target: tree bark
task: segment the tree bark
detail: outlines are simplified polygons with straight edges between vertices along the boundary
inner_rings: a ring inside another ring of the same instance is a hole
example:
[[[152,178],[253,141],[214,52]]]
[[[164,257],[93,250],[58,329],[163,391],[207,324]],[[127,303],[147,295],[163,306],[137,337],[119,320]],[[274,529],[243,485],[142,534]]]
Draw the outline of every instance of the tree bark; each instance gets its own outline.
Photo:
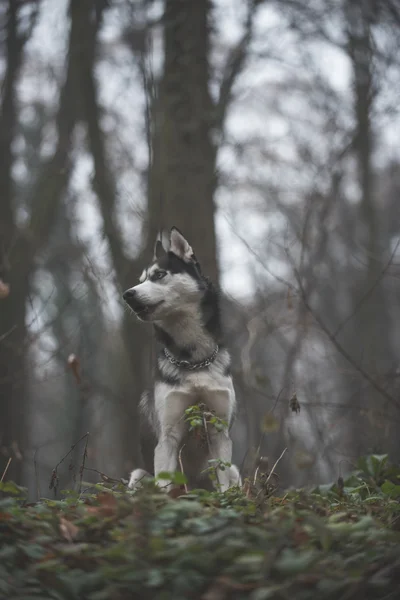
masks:
[[[7,84],[6,88],[8,95],[4,96],[5,110],[2,114],[6,128],[1,128],[0,140],[2,155],[6,157],[6,161],[1,161],[0,182],[1,189],[4,193],[0,207],[1,238],[3,278],[10,284],[10,295],[1,301],[0,322],[0,426],[2,457],[0,468],[10,454],[15,456],[7,476],[21,482],[22,472],[22,460],[17,460],[20,450],[23,455],[29,433],[27,429],[27,417],[29,410],[26,385],[25,361],[29,344],[26,328],[26,311],[30,288],[30,281],[34,271],[36,258],[45,245],[57,212],[58,203],[68,184],[70,168],[69,159],[72,135],[76,120],[74,105],[76,96],[77,68],[79,64],[82,42],[85,38],[85,32],[82,26],[82,14],[85,10],[85,2],[71,0],[70,7],[71,26],[70,33],[68,62],[66,79],[61,91],[58,114],[56,120],[58,139],[54,154],[45,163],[33,187],[30,206],[30,216],[27,226],[22,229],[17,227],[14,214],[14,193],[11,169],[13,164],[12,145],[16,129],[17,112],[15,87],[17,82],[21,54],[16,60],[16,52],[22,52],[22,45],[16,34],[17,3],[10,0],[8,30]]]
[[[6,298],[0,299],[0,470],[2,474],[9,456],[13,457],[7,476],[19,480],[21,471],[20,448],[23,429],[25,390],[23,374],[24,368],[25,318],[25,302],[27,287],[25,279],[19,277],[19,265],[14,266],[11,254],[18,243],[18,233],[15,225],[12,205],[14,190],[12,176],[13,154],[12,147],[17,125],[17,111],[16,90],[23,53],[23,46],[17,32],[18,22],[18,4],[10,0],[8,5],[7,20],[6,58],[7,62],[3,90],[0,125],[0,252],[0,277],[9,285],[10,293]]]
[[[79,87],[83,116],[87,126],[88,144],[94,163],[93,187],[98,200],[103,220],[103,230],[108,242],[117,280],[122,292],[133,285],[138,278],[143,267],[142,261],[131,261],[124,253],[121,233],[117,223],[115,211],[117,190],[112,170],[107,154],[104,135],[101,129],[101,109],[99,105],[97,86],[94,73],[94,67],[97,42],[97,33],[102,15],[97,13],[97,23],[87,12],[85,16],[86,42],[81,60],[80,79]],[[126,384],[126,390],[124,395],[119,429],[125,463],[123,468],[126,472],[141,463],[137,408],[140,396],[146,385],[149,365],[148,357],[149,337],[150,332],[136,321],[133,316],[124,313],[122,327],[122,335],[129,358],[130,368],[130,380]],[[92,11],[96,3],[92,1]]]
[[[155,140],[154,153],[154,169],[150,180],[149,199],[149,236],[152,244],[159,226],[168,227],[174,225],[182,230],[194,249],[205,273],[217,283],[218,279],[217,253],[214,220],[215,216],[214,195],[217,181],[215,172],[216,150],[212,140],[213,114],[214,110],[209,91],[209,44],[210,30],[209,21],[211,4],[209,0],[197,1],[166,0],[164,19],[164,50],[165,60],[155,120],[158,135]]]
[[[376,179],[373,164],[374,138],[372,112],[376,91],[373,68],[374,52],[372,35],[373,13],[373,3],[369,0],[358,2],[347,1],[346,8],[348,45],[348,54],[351,61],[353,73],[354,115],[356,124],[355,147],[360,193],[360,202],[356,230],[365,253],[365,271],[361,278],[355,278],[355,285],[350,286],[356,311],[352,329],[348,333],[350,352],[357,362],[371,377],[374,381],[381,382],[385,373],[389,371],[396,360],[391,333],[390,300],[385,289],[386,282],[382,275],[385,263],[390,253],[390,237],[382,226],[382,216],[377,199],[375,187]],[[367,422],[363,436],[360,436],[360,422],[352,437],[353,453],[363,453],[369,451],[376,438],[374,428]],[[349,385],[349,390],[355,389],[355,394],[359,395],[367,410],[381,406],[383,398],[370,386],[365,390],[355,387],[354,383]],[[359,307],[360,300],[367,293],[368,299]],[[388,404],[387,410],[399,413],[397,409]],[[364,433],[368,430],[368,438]],[[379,451],[387,451],[382,447]]]

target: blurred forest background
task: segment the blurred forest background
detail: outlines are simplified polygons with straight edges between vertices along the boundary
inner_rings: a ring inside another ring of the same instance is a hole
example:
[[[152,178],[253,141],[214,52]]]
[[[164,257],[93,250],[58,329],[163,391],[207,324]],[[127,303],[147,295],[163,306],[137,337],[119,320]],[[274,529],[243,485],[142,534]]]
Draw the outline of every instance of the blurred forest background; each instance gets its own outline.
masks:
[[[59,468],[60,489],[73,485],[87,441],[85,480],[98,476],[90,468],[119,479],[142,462],[139,446],[137,403],[150,378],[153,343],[151,329],[124,311],[120,293],[133,285],[150,257],[158,228],[177,225],[191,242],[205,272],[222,286],[226,333],[233,354],[239,413],[234,429],[235,461],[249,469],[258,451],[272,463],[287,449],[278,469],[282,486],[326,481],[351,468],[357,456],[366,452],[389,453],[397,463],[400,449],[400,247],[400,2],[394,0],[111,0],[0,0],[1,104],[0,129],[0,472],[30,488],[31,495],[48,495],[51,471],[75,442],[88,433]]]

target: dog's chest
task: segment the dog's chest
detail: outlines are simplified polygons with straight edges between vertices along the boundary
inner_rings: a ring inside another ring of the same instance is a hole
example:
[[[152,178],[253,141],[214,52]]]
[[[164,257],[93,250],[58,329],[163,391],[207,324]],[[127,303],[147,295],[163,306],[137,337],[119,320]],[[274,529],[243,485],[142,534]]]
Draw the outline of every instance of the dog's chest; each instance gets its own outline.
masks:
[[[224,376],[216,369],[210,369],[203,371],[191,372],[187,373],[183,379],[183,387],[190,389],[202,388],[205,389],[214,389],[217,387],[229,387],[230,378]]]
[[[191,373],[187,375],[181,389],[186,390],[193,398],[192,404],[204,403],[210,410],[214,410],[220,416],[230,421],[234,409],[235,401],[235,396],[231,377],[224,376],[218,369],[210,369],[203,372]]]

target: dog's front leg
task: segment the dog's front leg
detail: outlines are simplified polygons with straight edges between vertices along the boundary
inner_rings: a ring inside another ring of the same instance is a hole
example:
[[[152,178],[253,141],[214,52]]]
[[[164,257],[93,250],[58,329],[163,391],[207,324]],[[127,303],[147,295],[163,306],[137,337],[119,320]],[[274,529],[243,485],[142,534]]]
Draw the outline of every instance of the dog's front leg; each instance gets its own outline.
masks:
[[[155,450],[154,461],[154,472],[156,477],[162,472],[174,472],[178,470],[178,456],[181,443],[186,429],[185,418],[185,410],[190,404],[192,399],[189,393],[175,390],[168,394],[163,403],[160,412],[160,435],[158,443]],[[171,482],[166,480],[160,480],[159,486],[170,488]]]
[[[211,450],[212,458],[220,460],[224,462],[230,463],[232,458],[232,442],[227,431],[223,431],[213,435],[210,438]],[[230,473],[230,469],[227,465],[224,470],[218,468],[217,474],[220,490],[223,492],[229,489],[231,482]]]
[[[155,478],[162,472],[175,472],[178,468],[178,461],[179,445],[182,438],[181,432],[170,430],[163,435],[156,447],[154,458],[154,466]],[[163,480],[159,480],[159,486],[169,488],[171,484],[171,481],[162,479]]]
[[[234,403],[234,397],[233,390],[225,389],[213,389],[208,391],[207,403],[210,409],[214,411],[216,416],[226,422],[228,426],[231,420]],[[231,463],[232,457],[232,442],[230,438],[228,430],[226,429],[220,432],[210,431],[210,451],[212,459],[218,459],[225,463]],[[226,466],[224,470],[218,469],[217,474],[221,491],[225,491],[231,486],[231,468]]]

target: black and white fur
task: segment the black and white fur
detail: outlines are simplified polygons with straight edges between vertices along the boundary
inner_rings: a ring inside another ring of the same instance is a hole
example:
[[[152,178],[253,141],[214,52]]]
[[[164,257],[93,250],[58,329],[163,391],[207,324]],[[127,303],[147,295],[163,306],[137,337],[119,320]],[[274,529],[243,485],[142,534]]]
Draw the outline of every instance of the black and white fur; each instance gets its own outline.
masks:
[[[232,457],[232,444],[229,433],[236,406],[235,394],[230,371],[230,356],[223,343],[220,320],[218,292],[204,275],[190,245],[176,227],[171,229],[169,239],[157,240],[152,264],[144,270],[137,285],[127,290],[123,295],[125,301],[140,320],[152,322],[160,348],[155,367],[154,390],[144,393],[139,407],[151,426],[157,439],[154,457],[154,476],[163,471],[173,472],[180,470],[179,455],[191,487],[204,486],[205,482],[200,473],[208,466],[207,461],[212,458],[230,462]],[[210,425],[207,443],[201,442],[191,433],[185,420],[185,409],[192,405],[204,404],[220,418],[228,423],[228,430],[218,432]],[[218,479],[222,491],[240,483],[240,474],[233,464],[230,469],[218,470]],[[146,472],[137,468],[131,475],[129,485],[132,489]],[[211,358],[210,364],[200,365]]]

